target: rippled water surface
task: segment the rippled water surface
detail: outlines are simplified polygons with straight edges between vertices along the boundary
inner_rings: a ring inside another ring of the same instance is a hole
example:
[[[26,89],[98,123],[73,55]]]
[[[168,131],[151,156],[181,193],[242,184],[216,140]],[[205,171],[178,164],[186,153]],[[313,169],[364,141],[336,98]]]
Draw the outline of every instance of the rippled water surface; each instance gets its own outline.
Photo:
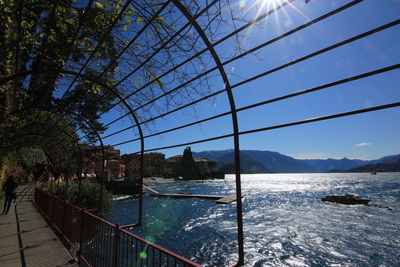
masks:
[[[363,174],[263,174],[243,175],[242,182],[246,266],[400,266],[400,173],[378,173],[377,175]],[[131,231],[170,250],[207,266],[226,266],[235,262],[237,258],[236,225],[236,204],[218,205],[213,200],[199,199],[178,199],[156,198],[146,194],[144,200],[144,210],[145,214],[143,226]],[[180,192],[229,195],[234,193],[234,176],[228,175],[225,180],[153,183],[152,187],[163,193],[175,193]],[[137,206],[137,200],[129,199],[114,202],[113,213],[108,219],[115,223],[126,224],[134,222]],[[371,199],[371,206],[358,205],[352,206],[321,202],[320,198],[326,195],[353,193]]]

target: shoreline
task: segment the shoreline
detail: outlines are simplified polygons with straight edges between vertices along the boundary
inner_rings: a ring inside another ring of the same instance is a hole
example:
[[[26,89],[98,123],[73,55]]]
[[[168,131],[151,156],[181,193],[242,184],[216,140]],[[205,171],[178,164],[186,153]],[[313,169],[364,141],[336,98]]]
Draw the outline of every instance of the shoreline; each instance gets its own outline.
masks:
[[[154,177],[147,177],[143,178],[143,180],[144,185],[145,184],[156,183],[166,183],[173,182],[177,181],[173,178]]]

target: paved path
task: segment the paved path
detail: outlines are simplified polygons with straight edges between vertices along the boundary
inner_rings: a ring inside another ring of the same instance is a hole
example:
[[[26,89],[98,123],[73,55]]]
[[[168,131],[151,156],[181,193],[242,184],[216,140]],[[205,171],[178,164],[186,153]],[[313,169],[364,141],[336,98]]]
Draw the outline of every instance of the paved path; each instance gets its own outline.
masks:
[[[26,185],[18,187],[18,192],[20,196],[10,209],[9,215],[0,215],[0,266],[10,267],[19,266],[26,267],[53,267],[62,266],[73,267],[78,266],[61,242],[54,233],[32,203],[33,195],[33,186]],[[1,210],[3,207],[4,195],[2,191],[0,200]]]

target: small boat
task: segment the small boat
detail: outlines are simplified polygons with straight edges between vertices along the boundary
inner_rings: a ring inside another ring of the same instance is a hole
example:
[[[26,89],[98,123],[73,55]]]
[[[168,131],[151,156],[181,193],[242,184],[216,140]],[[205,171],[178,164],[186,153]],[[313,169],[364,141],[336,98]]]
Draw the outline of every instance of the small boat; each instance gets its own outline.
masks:
[[[369,174],[373,175],[376,175],[376,171],[373,171]]]
[[[323,198],[321,198],[322,201],[327,202],[333,202],[342,204],[353,205],[361,204],[366,205],[370,202],[370,199],[363,199],[359,196],[351,194],[347,194],[345,195],[335,195],[327,196]]]

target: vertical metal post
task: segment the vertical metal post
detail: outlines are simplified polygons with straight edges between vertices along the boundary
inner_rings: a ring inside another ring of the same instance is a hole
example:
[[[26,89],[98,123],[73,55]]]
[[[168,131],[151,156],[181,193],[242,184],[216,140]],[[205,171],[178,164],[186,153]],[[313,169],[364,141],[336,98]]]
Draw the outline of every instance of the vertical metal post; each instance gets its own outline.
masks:
[[[77,146],[80,152],[80,156],[79,167],[78,166],[79,170],[77,172],[78,177],[79,181],[78,192],[78,203],[81,203],[81,199],[82,183],[82,169],[83,165],[82,158],[84,156],[82,150],[79,145],[79,143],[77,143]]]
[[[220,60],[216,51],[206,35],[196,20],[182,3],[178,0],[173,0],[174,4],[191,23],[207,47],[211,54],[216,64],[221,75],[223,81],[225,85],[226,91],[230,105],[232,120],[234,142],[235,158],[235,174],[237,205],[237,215],[238,247],[238,254],[239,258],[236,266],[240,266],[244,265],[244,246],[243,241],[244,237],[243,232],[243,223],[242,204],[241,185],[240,156],[239,135],[239,131],[237,113],[235,104],[235,100],[233,95],[231,86],[228,77]]]
[[[99,210],[100,214],[102,213],[102,209],[103,203],[102,204],[103,199],[104,181],[105,163],[105,151],[104,146],[100,137],[99,138],[99,139],[101,143],[102,161],[101,176],[100,196],[100,201]]]
[[[139,207],[138,222],[139,226],[142,222],[143,204],[143,187],[144,169],[144,147],[142,146],[140,157],[140,165],[141,163],[140,169],[139,188],[140,188],[139,197]]]
[[[68,177],[65,177],[66,181],[66,183],[64,195],[64,199],[67,199],[68,197],[68,191],[69,181]]]
[[[65,221],[66,205],[66,200],[64,197],[63,204],[63,208],[62,223],[60,231],[61,230],[62,237],[63,235],[64,237],[64,231]]]
[[[119,254],[120,246],[119,248],[120,242],[120,225],[118,224],[116,224],[115,227],[114,245],[114,261],[113,265],[114,267],[118,267],[119,265]]]
[[[51,196],[53,208],[52,207],[51,222],[54,226],[55,207],[56,206],[55,195],[53,194],[50,195],[50,193],[47,194],[49,198]]]
[[[67,199],[68,197],[68,193],[69,181],[69,177],[70,176],[66,175],[66,185],[65,190],[64,199]],[[67,155],[68,165],[70,169],[70,160],[69,153],[65,154]],[[55,178],[54,175],[51,177]]]
[[[85,211],[82,207],[81,210],[81,216],[80,233],[79,247],[78,256],[78,265],[81,266],[82,248],[83,248],[84,226],[84,221]]]

